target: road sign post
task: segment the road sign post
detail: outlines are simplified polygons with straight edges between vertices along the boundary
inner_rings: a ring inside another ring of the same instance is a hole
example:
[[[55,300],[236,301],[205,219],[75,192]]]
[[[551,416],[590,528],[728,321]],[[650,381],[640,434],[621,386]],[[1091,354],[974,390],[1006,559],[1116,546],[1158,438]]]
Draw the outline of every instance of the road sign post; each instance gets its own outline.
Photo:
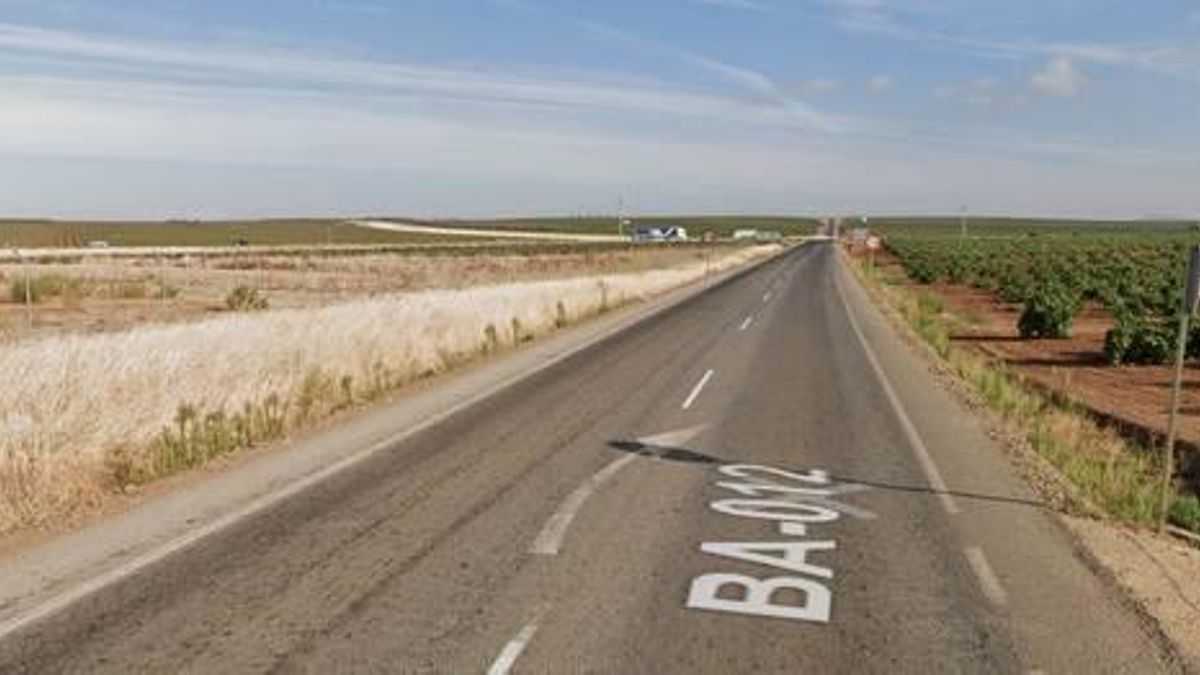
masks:
[[[875,270],[875,263],[877,252],[881,247],[881,241],[878,236],[871,235],[866,240],[866,246],[868,253],[868,271],[873,274]]]
[[[1170,506],[1174,468],[1174,449],[1178,428],[1178,420],[1182,387],[1182,379],[1190,322],[1197,309],[1197,305],[1200,300],[1200,246],[1193,246],[1190,251],[1186,277],[1186,282],[1179,319],[1169,422],[1163,460],[1164,464],[1160,489],[1160,503],[1158,529],[1160,533],[1165,530]]]

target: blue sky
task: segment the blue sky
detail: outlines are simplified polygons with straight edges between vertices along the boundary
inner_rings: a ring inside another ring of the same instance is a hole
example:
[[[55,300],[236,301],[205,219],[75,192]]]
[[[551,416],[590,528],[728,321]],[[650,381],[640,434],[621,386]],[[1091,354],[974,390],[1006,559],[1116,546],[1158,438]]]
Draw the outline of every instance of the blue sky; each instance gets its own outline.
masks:
[[[1148,3],[1108,0],[556,0],[95,0],[0,0],[0,214],[117,217],[375,214],[438,216],[614,212],[621,197],[635,212],[957,212],[1143,216],[1200,214],[1200,2],[1163,0]]]

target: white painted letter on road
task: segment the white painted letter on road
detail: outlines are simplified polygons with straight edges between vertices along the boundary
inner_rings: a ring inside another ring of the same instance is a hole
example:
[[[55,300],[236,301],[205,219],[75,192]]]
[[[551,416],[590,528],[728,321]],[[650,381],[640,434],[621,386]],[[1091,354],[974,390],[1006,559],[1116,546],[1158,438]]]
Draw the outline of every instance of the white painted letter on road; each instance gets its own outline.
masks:
[[[746,499],[727,499],[713,502],[709,505],[713,510],[729,515],[761,519],[813,523],[823,523],[835,521],[840,517],[836,510],[810,503],[802,502]]]
[[[874,519],[876,514],[859,507],[836,501],[832,498],[866,490],[864,485],[834,482],[826,471],[818,469],[796,472],[760,465],[741,464],[720,466],[719,473],[740,481],[717,480],[716,487],[750,498],[719,499],[708,503],[712,510],[725,515],[773,522],[779,534],[796,539],[755,542],[733,541],[702,542],[700,548],[703,553],[788,572],[790,576],[780,576],[763,579],[732,573],[705,574],[692,580],[685,607],[745,615],[829,623],[833,591],[822,580],[834,579],[833,569],[810,559],[810,553],[836,550],[837,544],[833,539],[805,540],[811,526],[830,524],[845,516],[861,519]]]
[[[686,607],[757,616],[826,623],[830,620],[831,596],[829,590],[817,581],[798,577],[783,577],[759,579],[742,575],[717,573],[700,576],[692,581]],[[798,591],[804,595],[804,604],[776,604],[771,601],[775,592],[784,589]],[[731,599],[722,597],[722,590],[730,587],[741,590],[740,598]]]
[[[701,545],[702,552],[775,567],[801,574],[829,579],[833,577],[833,570],[809,563],[806,557],[809,551],[835,550],[837,544],[833,541],[788,541],[783,542],[748,543],[744,542],[706,542]]]

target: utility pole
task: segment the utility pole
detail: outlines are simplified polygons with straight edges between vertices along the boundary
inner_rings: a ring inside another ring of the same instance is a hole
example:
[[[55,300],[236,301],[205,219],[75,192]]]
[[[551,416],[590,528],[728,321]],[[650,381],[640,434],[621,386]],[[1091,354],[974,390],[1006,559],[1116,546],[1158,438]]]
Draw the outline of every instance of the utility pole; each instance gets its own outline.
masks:
[[[963,204],[960,208],[960,241],[965,241],[967,234],[967,207]]]
[[[1190,251],[1185,287],[1179,319],[1171,403],[1167,437],[1164,452],[1164,464],[1160,490],[1160,502],[1158,530],[1161,534],[1166,527],[1173,488],[1172,483],[1174,471],[1174,448],[1177,435],[1179,411],[1182,387],[1182,379],[1190,322],[1200,300],[1200,246],[1193,246]]]

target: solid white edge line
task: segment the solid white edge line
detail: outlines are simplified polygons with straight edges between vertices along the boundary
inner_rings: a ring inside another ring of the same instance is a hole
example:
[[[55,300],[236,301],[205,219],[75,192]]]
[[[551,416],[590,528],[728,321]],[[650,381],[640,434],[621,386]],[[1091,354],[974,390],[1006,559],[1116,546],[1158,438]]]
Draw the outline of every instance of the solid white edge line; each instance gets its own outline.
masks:
[[[694,387],[682,405],[682,410],[689,410],[714,374],[714,370],[708,369]]]
[[[487,672],[488,675],[507,675],[528,644],[534,636],[538,628],[537,624],[532,622],[522,628],[516,636],[506,644]]]
[[[965,554],[985,597],[994,605],[1004,605],[1007,601],[1007,594],[990,565],[983,550],[976,546],[965,548]]]
[[[835,273],[834,284],[848,321],[867,358],[868,363],[876,376],[911,448],[914,452],[923,471],[930,485],[936,493],[943,508],[949,514],[954,515],[960,513],[960,509],[950,493],[946,484],[896,392],[859,325],[849,305],[839,277]]]
[[[400,443],[485,400],[568,359],[641,322],[650,319],[669,308],[688,301],[716,284],[711,280],[674,302],[653,309],[643,316],[634,316],[629,324],[616,325],[577,345],[540,363],[531,369],[517,373],[482,391],[466,398],[446,409],[363,450],[359,451],[273,492],[261,496],[233,511],[105,572],[80,583],[34,606],[27,611],[0,622],[0,640],[58,612],[104,588],[136,573],[140,570],[232,525],[241,520],[278,504],[335,475],[365,461],[390,446]],[[750,268],[735,268],[730,275],[776,260],[779,256],[769,256],[751,264]]]
[[[751,326],[754,321],[754,316],[747,316],[741,324],[738,330],[743,332],[747,330]]]
[[[592,494],[604,483],[637,457],[635,454],[629,454],[610,463],[584,481],[566,498],[555,512],[547,521],[532,544],[530,552],[536,555],[557,555],[560,551],[568,529],[579,510]]]

